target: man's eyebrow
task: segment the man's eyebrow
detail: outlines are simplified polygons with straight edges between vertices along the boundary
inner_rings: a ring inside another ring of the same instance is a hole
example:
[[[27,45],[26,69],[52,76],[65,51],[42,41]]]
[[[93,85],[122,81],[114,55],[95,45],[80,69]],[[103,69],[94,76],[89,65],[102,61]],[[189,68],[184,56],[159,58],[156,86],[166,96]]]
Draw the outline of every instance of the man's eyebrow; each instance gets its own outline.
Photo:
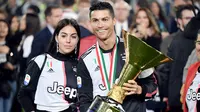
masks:
[[[98,18],[91,18],[92,20],[96,20],[105,19],[109,19],[109,17],[107,15],[106,17]]]
[[[90,18],[93,20],[100,20],[97,18]]]
[[[108,19],[110,17],[104,17],[101,19]]]

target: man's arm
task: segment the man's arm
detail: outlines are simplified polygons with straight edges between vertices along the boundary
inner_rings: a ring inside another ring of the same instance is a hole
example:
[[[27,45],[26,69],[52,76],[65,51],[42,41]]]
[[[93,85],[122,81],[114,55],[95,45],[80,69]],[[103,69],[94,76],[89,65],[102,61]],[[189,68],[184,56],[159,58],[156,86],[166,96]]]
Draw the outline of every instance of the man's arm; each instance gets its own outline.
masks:
[[[154,96],[157,92],[157,81],[154,75],[154,73],[151,74],[151,75],[145,78],[140,78],[136,79],[136,83],[137,82],[140,87],[141,85],[141,94],[139,94],[139,97],[146,99],[147,98],[152,98],[152,96]]]
[[[82,58],[80,58],[77,68],[78,77],[81,77],[82,84],[81,85],[78,89],[78,98],[80,102],[80,111],[82,112],[86,112],[92,102],[93,98],[93,87],[92,80],[90,76],[89,72]]]
[[[135,79],[137,80],[131,79],[133,80],[128,80],[128,82],[123,84],[123,89],[126,90],[125,94],[128,95],[132,95],[136,94],[137,95],[142,99],[150,98],[157,93],[157,81],[154,75],[154,68],[151,68],[147,69],[141,72],[139,76]]]

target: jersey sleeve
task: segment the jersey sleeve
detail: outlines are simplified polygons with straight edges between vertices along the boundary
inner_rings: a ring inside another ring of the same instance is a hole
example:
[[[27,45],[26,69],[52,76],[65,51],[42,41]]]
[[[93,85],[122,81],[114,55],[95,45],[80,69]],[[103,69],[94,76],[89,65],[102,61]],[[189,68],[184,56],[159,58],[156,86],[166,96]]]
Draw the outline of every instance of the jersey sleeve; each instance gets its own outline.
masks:
[[[137,78],[136,80],[139,86],[140,85],[142,88],[142,94],[138,96],[142,98],[142,99],[151,98],[157,93],[157,81],[155,77],[154,73],[153,73],[147,77],[143,78]]]
[[[35,94],[37,87],[38,81],[40,76],[41,70],[40,70],[41,68],[35,60],[31,60],[28,65],[28,66],[26,70],[26,74],[23,81],[21,85],[21,87],[18,94],[18,99],[21,105],[24,109],[27,112],[29,112],[35,110],[35,106],[34,101]]]
[[[82,112],[86,112],[92,102],[93,98],[93,87],[92,80],[90,76],[89,72],[86,67],[84,62],[83,59],[80,58],[77,68],[78,77],[80,77],[82,81],[81,87],[80,85],[78,88],[78,98],[80,102],[80,111]]]

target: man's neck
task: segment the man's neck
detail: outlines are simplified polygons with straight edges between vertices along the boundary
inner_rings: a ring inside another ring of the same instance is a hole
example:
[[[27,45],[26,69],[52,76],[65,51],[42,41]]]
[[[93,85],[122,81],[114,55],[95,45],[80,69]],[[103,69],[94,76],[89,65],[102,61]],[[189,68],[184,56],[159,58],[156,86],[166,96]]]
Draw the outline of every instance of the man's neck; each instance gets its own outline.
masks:
[[[98,42],[100,47],[104,50],[109,50],[113,48],[116,42],[116,36],[113,36],[105,40],[103,40],[97,39]]]

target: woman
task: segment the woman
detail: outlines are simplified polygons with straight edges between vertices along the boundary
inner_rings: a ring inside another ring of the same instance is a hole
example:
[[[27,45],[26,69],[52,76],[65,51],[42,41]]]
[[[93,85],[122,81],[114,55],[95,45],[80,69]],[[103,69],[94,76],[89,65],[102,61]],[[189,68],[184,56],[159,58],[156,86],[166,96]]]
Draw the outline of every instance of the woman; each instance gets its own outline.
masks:
[[[13,99],[16,92],[16,82],[17,58],[17,50],[15,49],[6,42],[6,38],[8,38],[10,29],[9,28],[8,22],[7,22],[4,20],[0,20],[0,112],[10,112],[12,105]]]
[[[140,8],[136,13],[135,17],[134,15],[133,23],[130,28],[130,32],[133,34],[137,37],[141,39],[151,46],[158,50],[160,50],[161,38],[159,29],[151,12],[146,8]]]
[[[32,43],[34,38],[34,35],[38,32],[40,31],[40,21],[38,15],[29,13],[26,14],[21,18],[20,29],[24,29],[24,34],[21,39],[21,41],[18,47],[18,50],[21,57],[20,62],[20,81],[25,75],[25,70],[27,67],[27,62],[30,60],[27,60],[29,55],[31,52]]]
[[[198,62],[193,64],[188,68],[188,72],[186,77],[185,84],[183,84],[183,86],[181,90],[182,90],[181,92],[182,96],[182,100],[184,112],[200,112],[200,101],[199,97],[200,93],[200,61],[198,61]],[[200,59],[200,30],[199,30],[197,39],[196,44],[196,53],[198,60]],[[183,91],[183,95],[182,93]]]
[[[20,23],[19,25],[19,20],[17,16],[18,15],[12,15],[9,17],[9,21],[11,32],[12,35],[16,35],[15,34],[19,29]]]
[[[161,32],[162,38],[164,38],[169,35],[167,28],[168,23],[167,22],[166,18],[160,4],[156,1],[153,1],[151,4],[151,10],[155,18]]]
[[[76,102],[77,98],[77,89],[76,72],[77,58],[78,54],[79,44],[80,31],[79,26],[75,20],[69,19],[62,19],[58,24],[53,35],[53,38],[51,42],[48,50],[46,54],[40,55],[31,60],[26,71],[26,75],[20,91],[18,97],[19,101],[24,109],[28,112],[32,111],[43,112],[48,111],[52,111],[73,112],[71,105]],[[34,103],[36,106],[35,108]]]

